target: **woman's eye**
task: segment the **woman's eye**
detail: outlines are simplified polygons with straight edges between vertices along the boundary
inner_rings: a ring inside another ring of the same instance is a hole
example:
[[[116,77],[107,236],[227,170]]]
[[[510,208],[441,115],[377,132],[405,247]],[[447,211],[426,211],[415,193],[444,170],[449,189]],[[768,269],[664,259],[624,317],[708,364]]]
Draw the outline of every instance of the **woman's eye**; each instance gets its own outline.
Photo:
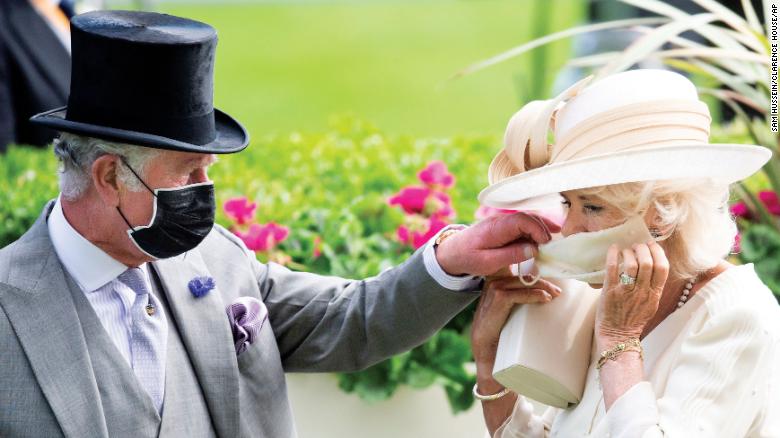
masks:
[[[560,202],[562,203],[561,204],[565,206],[566,208],[570,208],[571,207],[571,203],[568,201],[564,200]]]
[[[592,212],[598,212],[602,210],[603,208],[603,207],[592,205],[584,205],[584,207],[587,211]]]

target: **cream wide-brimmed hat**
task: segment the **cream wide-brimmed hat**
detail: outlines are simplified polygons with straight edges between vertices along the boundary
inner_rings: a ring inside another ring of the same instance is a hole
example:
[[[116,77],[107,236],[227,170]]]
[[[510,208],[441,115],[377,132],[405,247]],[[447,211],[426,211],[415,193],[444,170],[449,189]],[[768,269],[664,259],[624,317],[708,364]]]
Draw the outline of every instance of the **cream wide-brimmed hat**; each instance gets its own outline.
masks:
[[[490,207],[512,209],[535,209],[550,205],[551,200],[559,201],[559,193],[571,190],[631,182],[688,178],[711,178],[728,183],[744,179],[759,170],[771,157],[771,150],[761,146],[737,144],[710,144],[708,140],[711,120],[706,104],[699,100],[695,85],[684,76],[670,71],[654,69],[638,69],[615,74],[591,84],[592,76],[579,81],[553,99],[528,102],[509,120],[505,135],[503,148],[491,163],[488,177],[490,185],[479,193],[479,203]],[[547,144],[550,130],[554,137],[553,144]]]

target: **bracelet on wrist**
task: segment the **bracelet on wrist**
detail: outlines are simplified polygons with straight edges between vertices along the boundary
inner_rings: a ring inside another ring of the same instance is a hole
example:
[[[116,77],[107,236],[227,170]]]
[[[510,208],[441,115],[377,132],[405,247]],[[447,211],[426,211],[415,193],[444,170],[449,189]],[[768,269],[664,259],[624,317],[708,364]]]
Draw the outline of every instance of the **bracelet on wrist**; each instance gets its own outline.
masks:
[[[481,401],[491,401],[499,399],[503,397],[509,393],[511,389],[505,388],[496,394],[488,395],[483,395],[478,392],[478,386],[475,382],[472,393],[475,398]]]
[[[639,338],[630,338],[619,343],[607,350],[602,351],[596,366],[596,370],[600,370],[607,360],[616,360],[619,355],[627,351],[637,351],[642,359],[643,357],[643,350]]]

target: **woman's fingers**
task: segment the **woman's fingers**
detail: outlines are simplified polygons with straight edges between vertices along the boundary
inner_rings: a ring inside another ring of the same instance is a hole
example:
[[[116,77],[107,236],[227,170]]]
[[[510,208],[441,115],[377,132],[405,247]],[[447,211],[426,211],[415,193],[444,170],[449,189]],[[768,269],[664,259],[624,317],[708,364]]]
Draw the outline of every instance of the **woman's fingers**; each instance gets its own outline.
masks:
[[[654,241],[647,244],[653,260],[653,273],[651,283],[651,287],[655,290],[662,291],[669,274],[669,262],[662,247]]]
[[[630,250],[618,251],[617,246],[610,247],[607,258],[607,274],[597,314],[599,336],[613,337],[617,334],[621,337],[640,335],[647,323],[657,311],[659,299],[668,276],[669,265],[662,248],[654,242],[633,245]],[[637,279],[633,285],[623,285],[618,283],[618,254],[623,256],[623,272]]]
[[[520,304],[535,303],[542,303],[550,301],[560,295],[561,289],[557,286],[545,280],[540,280],[531,287],[523,286],[516,277],[493,280],[488,286],[486,295],[490,295],[489,300],[494,308],[502,310],[499,313],[507,312],[516,305]]]
[[[527,286],[523,284],[520,278],[512,276],[513,277],[507,277],[495,281],[499,282],[496,286],[502,289],[511,290],[521,290],[525,289],[528,290],[539,289],[547,292],[554,297],[556,297],[561,293],[561,289],[553,283],[544,279],[539,279],[531,286]]]
[[[632,250],[628,248],[621,250],[622,262],[622,272],[630,276],[637,279],[639,266],[637,258]],[[629,288],[634,288],[631,284]]]
[[[490,337],[498,333],[508,317],[512,309],[518,304],[537,303],[547,302],[559,295],[560,291],[554,289],[558,287],[546,282],[538,287],[528,288],[518,288],[512,285],[511,278],[489,281],[485,287],[479,302],[475,319],[475,325],[480,328],[479,335]]]
[[[605,285],[613,286],[618,284],[618,279],[619,251],[618,246],[613,244],[609,247],[606,260],[605,267],[606,271],[605,280]]]
[[[526,288],[524,289],[505,289],[504,292],[509,300],[516,304],[543,303],[551,301],[554,298],[552,294],[546,290],[537,288],[531,289]]]
[[[636,288],[643,291],[649,289],[651,283],[653,272],[653,258],[647,245],[645,244],[634,244],[632,248],[636,256],[639,266],[637,275]]]

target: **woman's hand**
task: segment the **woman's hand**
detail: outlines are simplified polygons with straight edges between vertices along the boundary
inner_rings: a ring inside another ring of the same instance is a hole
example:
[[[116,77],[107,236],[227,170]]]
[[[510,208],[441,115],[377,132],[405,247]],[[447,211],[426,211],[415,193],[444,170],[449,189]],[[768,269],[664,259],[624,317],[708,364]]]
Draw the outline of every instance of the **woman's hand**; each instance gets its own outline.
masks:
[[[510,274],[507,268],[494,275],[487,278],[476,312],[471,334],[472,346],[478,372],[478,377],[489,377],[492,381],[492,372],[500,333],[510,314],[515,305],[531,303],[545,303],[560,295],[561,289],[548,281],[540,279],[531,286],[525,286],[518,277]],[[485,392],[492,389],[479,387]]]
[[[496,394],[505,388],[493,378],[492,375],[500,333],[514,306],[518,304],[537,303],[546,303],[559,295],[561,291],[557,286],[541,278],[531,286],[526,286],[515,276],[510,273],[508,268],[504,268],[495,274],[487,277],[476,313],[472,329],[472,347],[477,367],[477,388],[482,395]],[[490,436],[494,434],[495,430],[511,415],[517,396],[511,392],[505,396],[493,401],[482,402],[483,413]]]
[[[596,334],[600,350],[611,348],[614,344],[633,337],[640,338],[645,327],[657,312],[660,299],[669,273],[669,263],[661,246],[654,241],[646,244],[635,244],[632,248],[619,251],[616,245],[612,245],[609,249],[606,262],[606,276],[597,310],[596,325]],[[623,261],[623,272],[637,280],[634,284],[624,285],[619,282],[620,257]]]

